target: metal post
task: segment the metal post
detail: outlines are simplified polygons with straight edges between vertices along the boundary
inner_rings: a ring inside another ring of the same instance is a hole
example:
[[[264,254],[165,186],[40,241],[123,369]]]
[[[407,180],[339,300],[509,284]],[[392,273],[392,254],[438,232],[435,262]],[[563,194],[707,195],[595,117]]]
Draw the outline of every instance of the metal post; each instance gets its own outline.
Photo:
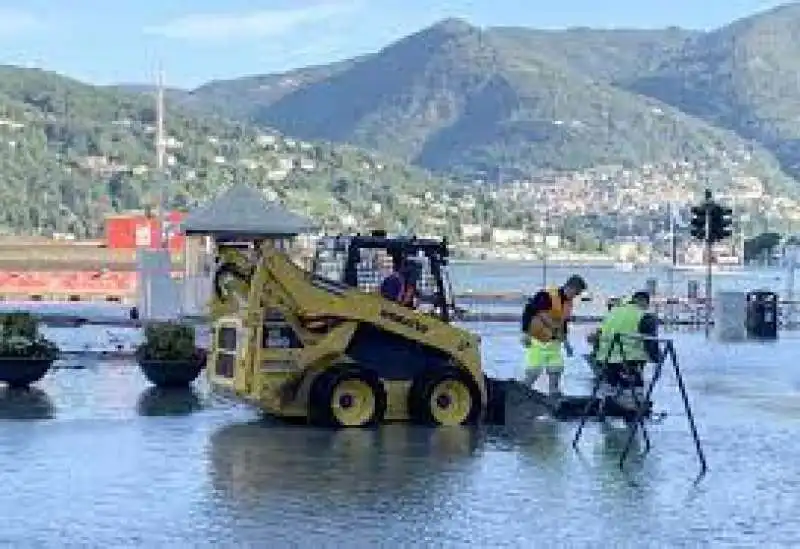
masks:
[[[675,272],[677,265],[677,242],[676,225],[674,204],[670,202],[670,249],[671,261],[668,270],[668,282],[669,288],[667,310],[667,319],[671,327],[677,319],[677,313],[675,303],[674,278]]]
[[[712,282],[712,261],[711,230],[711,207],[710,193],[707,192],[706,200],[705,223],[705,230],[706,268],[705,309],[705,317],[704,321],[705,327],[705,333],[706,339],[710,337],[711,306]]]

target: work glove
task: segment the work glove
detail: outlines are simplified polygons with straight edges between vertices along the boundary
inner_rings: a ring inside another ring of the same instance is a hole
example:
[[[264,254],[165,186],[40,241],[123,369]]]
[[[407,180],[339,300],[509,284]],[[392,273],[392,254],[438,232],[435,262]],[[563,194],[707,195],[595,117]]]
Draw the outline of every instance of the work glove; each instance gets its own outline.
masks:
[[[572,358],[574,354],[574,351],[569,341],[564,340],[563,344],[565,352],[565,353],[568,358]]]

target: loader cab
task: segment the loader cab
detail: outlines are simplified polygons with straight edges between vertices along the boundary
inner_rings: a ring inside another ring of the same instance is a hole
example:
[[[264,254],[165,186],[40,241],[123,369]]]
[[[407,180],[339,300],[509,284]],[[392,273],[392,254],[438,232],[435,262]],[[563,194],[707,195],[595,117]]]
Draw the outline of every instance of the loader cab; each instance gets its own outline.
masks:
[[[451,319],[453,306],[451,289],[447,267],[449,254],[446,239],[424,239],[401,236],[391,237],[382,231],[376,231],[369,235],[324,237],[319,240],[312,266],[314,274],[358,288],[367,293],[377,293],[384,278],[399,267],[404,260],[410,260],[419,267],[417,286],[420,312],[431,314],[448,323]]]

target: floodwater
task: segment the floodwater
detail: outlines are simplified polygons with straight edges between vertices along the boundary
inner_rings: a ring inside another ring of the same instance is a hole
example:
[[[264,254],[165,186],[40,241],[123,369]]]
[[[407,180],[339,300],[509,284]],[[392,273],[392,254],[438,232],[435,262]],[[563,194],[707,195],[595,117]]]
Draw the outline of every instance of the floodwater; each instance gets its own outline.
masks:
[[[540,419],[511,420],[507,428],[490,430],[428,429],[392,426],[373,431],[332,432],[260,421],[252,411],[211,399],[201,382],[192,392],[165,393],[149,388],[134,364],[126,361],[85,362],[86,369],[55,370],[29,395],[0,394],[0,510],[4,518],[0,544],[16,547],[362,547],[387,546],[454,547],[594,547],[602,541],[616,547],[795,546],[800,542],[800,524],[794,498],[800,486],[797,434],[800,423],[800,369],[791,365],[800,341],[706,347],[702,335],[679,335],[678,347],[711,470],[703,481],[693,488],[697,465],[673,377],[666,375],[656,405],[670,414],[661,424],[649,426],[653,447],[651,454],[620,471],[617,465],[625,430],[589,424],[577,454],[569,444],[576,426]],[[480,326],[488,368],[504,378],[512,374],[519,359],[514,326]],[[588,370],[575,360],[568,381],[571,392],[586,391]]]
[[[70,369],[55,369],[29,395],[0,391],[0,507],[0,545],[12,547],[523,547],[794,547],[800,545],[800,520],[795,499],[800,485],[798,433],[800,429],[800,368],[792,358],[800,352],[800,339],[784,333],[779,343],[708,344],[701,334],[680,333],[675,340],[709,464],[709,475],[693,486],[698,465],[673,376],[667,372],[656,396],[656,408],[668,413],[662,423],[648,426],[653,445],[651,453],[620,471],[617,462],[625,437],[625,429],[588,424],[578,453],[569,445],[577,425],[527,417],[522,409],[504,429],[429,429],[391,426],[372,431],[326,431],[261,421],[253,411],[212,398],[201,381],[190,391],[166,394],[150,388],[133,362],[69,358]],[[486,370],[499,377],[513,376],[522,359],[515,324],[468,325],[482,336]],[[52,331],[60,342],[84,349],[82,338],[109,341],[107,330]],[[569,363],[568,392],[587,392],[589,369],[577,359]],[[578,356],[585,348],[586,327],[577,326],[574,335]]]

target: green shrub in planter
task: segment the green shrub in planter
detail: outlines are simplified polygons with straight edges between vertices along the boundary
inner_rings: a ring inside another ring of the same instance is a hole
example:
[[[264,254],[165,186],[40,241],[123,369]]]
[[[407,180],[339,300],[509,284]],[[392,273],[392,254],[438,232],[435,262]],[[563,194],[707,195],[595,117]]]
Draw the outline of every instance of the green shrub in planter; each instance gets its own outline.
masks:
[[[6,337],[0,339],[0,358],[23,358],[47,360],[56,360],[59,355],[59,348],[52,342],[42,337],[38,337],[33,340],[27,338],[16,336],[8,338]]]
[[[0,358],[22,358],[53,361],[58,358],[59,350],[55,344],[42,336],[38,332],[38,322],[35,316],[26,312],[0,313]]]
[[[195,331],[194,326],[175,322],[151,322],[146,325],[145,332],[145,340],[137,349],[136,353],[139,360],[152,361],[193,361],[198,359],[198,349],[195,344]]]
[[[28,312],[18,312],[0,313],[0,325],[3,337],[20,337],[35,341],[38,337],[38,321],[35,316]]]

